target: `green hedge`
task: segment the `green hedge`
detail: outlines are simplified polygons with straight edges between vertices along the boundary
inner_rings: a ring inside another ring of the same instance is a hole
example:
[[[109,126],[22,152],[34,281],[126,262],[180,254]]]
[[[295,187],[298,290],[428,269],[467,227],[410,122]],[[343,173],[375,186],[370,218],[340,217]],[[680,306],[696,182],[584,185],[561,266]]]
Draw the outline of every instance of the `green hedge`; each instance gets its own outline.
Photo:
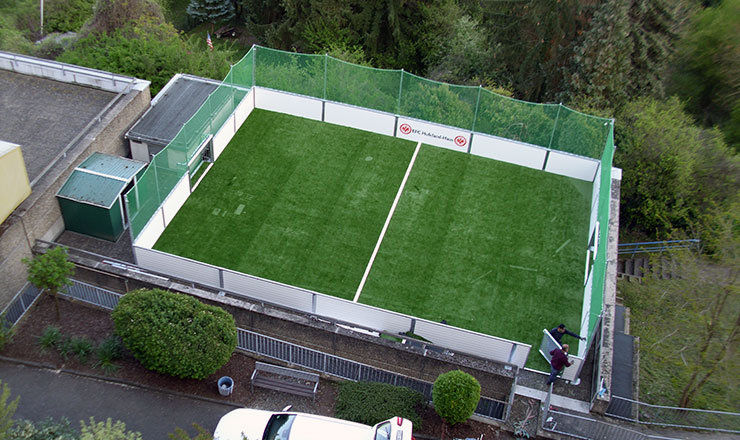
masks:
[[[236,346],[237,339],[235,322],[232,316],[221,308],[204,304],[189,296],[155,289],[133,291],[123,297],[113,313],[116,332],[122,339],[125,345],[146,368],[177,377],[202,379],[216,371],[228,361]]]
[[[435,409],[438,414],[451,425],[466,421],[473,413],[480,399],[480,394],[481,388],[479,383],[473,376],[460,370],[455,370],[439,375],[434,384],[432,395]]]
[[[335,403],[335,417],[369,425],[373,425],[387,419],[399,416],[411,420],[415,427],[421,428],[421,418],[416,409],[425,402],[422,394],[408,388],[373,382],[345,382],[340,385],[338,394]]]

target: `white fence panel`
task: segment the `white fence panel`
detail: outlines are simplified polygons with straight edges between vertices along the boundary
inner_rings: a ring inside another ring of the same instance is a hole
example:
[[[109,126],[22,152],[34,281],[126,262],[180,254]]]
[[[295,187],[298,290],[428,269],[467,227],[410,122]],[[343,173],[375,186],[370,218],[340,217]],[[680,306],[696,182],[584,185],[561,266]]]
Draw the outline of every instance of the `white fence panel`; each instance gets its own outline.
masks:
[[[568,356],[568,360],[572,363],[571,366],[567,367],[563,370],[561,378],[565,380],[571,381],[575,381],[577,377],[576,375],[580,373],[581,369],[581,364],[583,363],[583,359],[575,356]],[[584,343],[579,345],[585,345]]]
[[[178,182],[163,203],[162,208],[164,213],[165,225],[168,225],[183,205],[190,195],[189,179],[189,175],[186,173]]]
[[[404,315],[353,302],[345,299],[336,298],[321,294],[317,295],[316,313],[319,315],[358,325],[372,329],[394,333],[405,332],[411,329],[412,318]]]
[[[439,125],[414,119],[399,117],[396,132],[396,137],[410,140],[462,152],[467,152],[470,140],[470,132],[451,127]]]
[[[550,151],[546,166],[545,171],[556,174],[592,182],[596,174],[597,169],[599,165],[599,161],[574,155],[566,154],[554,151]]]
[[[489,136],[476,133],[472,141],[470,153],[476,155],[522,166],[540,170],[543,168],[545,158],[547,150],[533,146],[492,136]]]
[[[213,154],[216,159],[220,154],[226,147],[233,137],[235,133],[235,116],[233,113],[224,123],[217,133],[214,136],[212,141],[213,143]]]
[[[453,327],[425,320],[418,320],[415,327],[415,333],[429,340],[434,344],[457,351],[502,362],[510,362],[523,367],[531,347],[526,344],[522,344],[511,341]],[[512,359],[510,359],[513,346],[517,346]]]
[[[322,117],[322,101],[317,99],[281,92],[263,88],[255,88],[256,107],[262,109],[278,112],[320,121]]]
[[[391,114],[340,104],[329,102],[325,102],[324,121],[330,123],[367,131],[389,136],[393,136],[395,125],[395,116]]]
[[[220,284],[219,268],[185,258],[150,249],[134,246],[134,252],[136,257],[137,265],[146,269],[191,281],[218,288]]]
[[[145,248],[152,248],[165,229],[164,217],[161,208],[158,208],[136,239],[134,245]]]
[[[235,111],[236,119],[236,127],[237,131],[251,113],[254,108],[254,88],[252,88],[242,100],[237,107]]]
[[[245,295],[251,298],[260,300],[306,312],[311,313],[313,293],[309,291],[253,276],[248,275],[228,270],[223,270],[223,277],[224,289]]]

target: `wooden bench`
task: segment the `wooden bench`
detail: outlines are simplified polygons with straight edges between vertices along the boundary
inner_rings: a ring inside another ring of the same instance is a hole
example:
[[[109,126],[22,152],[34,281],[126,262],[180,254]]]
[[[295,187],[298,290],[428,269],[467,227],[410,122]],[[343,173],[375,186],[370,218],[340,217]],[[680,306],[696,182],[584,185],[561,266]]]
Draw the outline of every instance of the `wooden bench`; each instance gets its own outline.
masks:
[[[251,390],[254,391],[254,386],[290,393],[302,396],[311,397],[315,400],[315,397],[319,381],[319,375],[261,362],[256,362],[254,370],[251,377]]]

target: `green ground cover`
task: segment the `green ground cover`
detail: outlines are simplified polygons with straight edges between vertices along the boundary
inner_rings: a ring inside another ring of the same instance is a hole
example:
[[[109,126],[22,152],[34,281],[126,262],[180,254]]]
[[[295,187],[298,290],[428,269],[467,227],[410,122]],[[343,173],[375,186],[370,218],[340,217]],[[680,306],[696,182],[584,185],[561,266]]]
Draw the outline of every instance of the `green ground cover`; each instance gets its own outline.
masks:
[[[353,297],[411,157],[415,145],[407,141],[267,111],[255,109],[218,160],[155,245],[155,249],[266,278],[349,299]]]
[[[544,327],[550,328],[561,322],[576,330],[580,324],[583,295],[583,272],[588,230],[591,183],[435,147],[424,146],[417,159],[360,299],[360,302],[436,321],[446,320],[450,325],[532,344],[529,366],[543,368],[547,365],[537,352]],[[574,353],[577,344],[570,340]]]
[[[423,145],[359,302],[437,321],[444,319],[451,325],[532,344],[529,366],[544,369],[548,366],[537,352],[542,329],[564,322],[572,329],[579,328],[583,291],[583,273],[591,191],[590,183],[439,148]],[[262,110],[255,110],[155,245],[155,249],[351,300],[359,283],[415,147],[407,141]]]

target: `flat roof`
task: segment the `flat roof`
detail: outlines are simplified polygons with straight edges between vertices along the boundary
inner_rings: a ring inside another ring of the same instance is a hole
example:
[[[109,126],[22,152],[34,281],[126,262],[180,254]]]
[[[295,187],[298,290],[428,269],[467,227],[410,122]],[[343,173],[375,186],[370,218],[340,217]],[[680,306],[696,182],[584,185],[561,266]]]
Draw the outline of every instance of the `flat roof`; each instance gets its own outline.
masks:
[[[220,83],[215,81],[188,75],[176,75],[160,92],[152,102],[152,106],[134,125],[126,135],[127,139],[165,147],[177,134],[183,125],[191,118]]]
[[[0,69],[0,140],[20,144],[29,178],[32,182],[96,116],[116,97],[115,93],[89,87],[26,75]]]

